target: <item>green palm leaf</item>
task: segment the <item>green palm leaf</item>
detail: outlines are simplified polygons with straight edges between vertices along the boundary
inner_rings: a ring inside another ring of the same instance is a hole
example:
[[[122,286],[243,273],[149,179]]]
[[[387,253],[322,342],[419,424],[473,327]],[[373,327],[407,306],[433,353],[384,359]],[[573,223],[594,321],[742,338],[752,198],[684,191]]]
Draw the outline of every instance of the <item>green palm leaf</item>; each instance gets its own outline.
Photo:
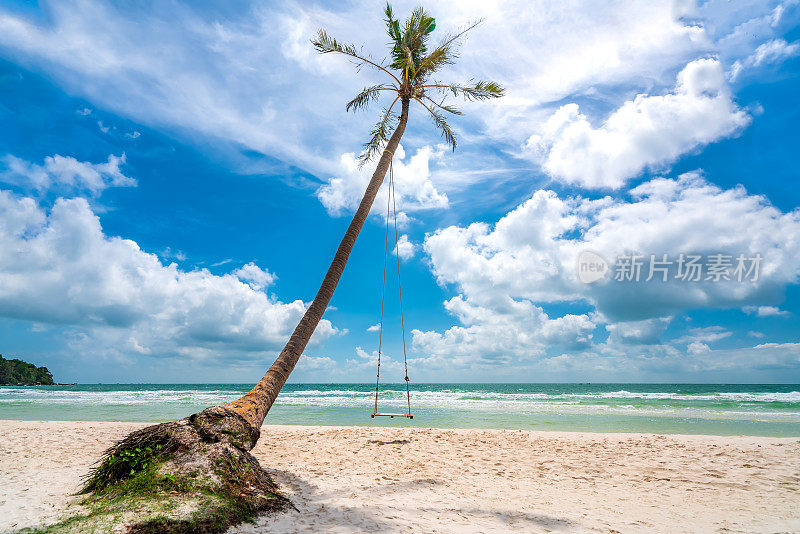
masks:
[[[395,90],[382,84],[373,86],[367,87],[361,91],[358,95],[346,104],[346,111],[359,111],[367,108],[371,102],[377,100],[381,91],[386,90]]]
[[[441,131],[446,143],[450,145],[453,151],[456,149],[457,141],[454,133],[451,128],[442,115],[433,110],[429,110],[431,114],[435,124]]]
[[[387,3],[384,10],[384,20],[390,48],[387,65],[381,64],[363,53],[352,44],[340,42],[321,29],[311,42],[319,53],[340,53],[353,58],[358,66],[369,65],[387,73],[395,83],[374,85],[366,87],[346,104],[346,111],[361,111],[378,100],[382,91],[394,92],[394,101],[385,109],[374,127],[359,159],[361,166],[372,159],[382,151],[388,140],[398,119],[392,112],[393,107],[400,98],[406,104],[414,100],[427,110],[447,143],[455,150],[457,141],[453,130],[445,119],[445,114],[462,115],[460,110],[445,101],[450,97],[461,97],[468,101],[481,101],[503,96],[505,89],[494,81],[471,81],[467,83],[425,82],[435,73],[456,60],[458,56],[460,38],[478,26],[482,21],[471,22],[462,29],[443,38],[434,49],[428,52],[428,41],[436,26],[436,20],[421,7],[414,9],[408,18],[402,22],[396,18],[391,5]]]
[[[472,85],[461,85],[437,83],[421,86],[427,89],[449,92],[456,96],[462,96],[467,100],[484,100],[492,98],[498,98],[504,95],[505,89],[494,81],[480,81]]]
[[[364,149],[362,153],[359,157],[359,166],[362,166],[373,158],[376,154],[380,153],[387,142],[397,117],[392,111],[393,104],[387,109],[385,109],[382,115],[371,132],[371,139],[364,144]]]

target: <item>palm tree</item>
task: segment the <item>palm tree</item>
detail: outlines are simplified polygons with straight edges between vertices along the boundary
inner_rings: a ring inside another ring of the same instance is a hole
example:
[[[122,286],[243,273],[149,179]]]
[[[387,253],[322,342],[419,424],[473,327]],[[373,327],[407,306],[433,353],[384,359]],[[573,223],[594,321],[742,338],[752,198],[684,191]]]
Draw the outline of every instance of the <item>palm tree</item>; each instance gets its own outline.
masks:
[[[283,350],[258,384],[242,398],[222,406],[242,416],[256,437],[265,417],[298,361],[332,297],[360,231],[366,220],[406,126],[411,103],[419,104],[428,112],[447,143],[455,150],[456,137],[443,114],[462,114],[457,108],[445,103],[447,96],[460,96],[468,100],[484,100],[502,96],[504,91],[498,83],[481,81],[464,84],[442,83],[431,78],[442,67],[452,63],[456,57],[458,40],[467,32],[476,27],[479,21],[454,34],[447,36],[430,52],[427,47],[429,37],[435,28],[435,20],[421,7],[416,8],[402,25],[394,16],[391,6],[387,3],[385,10],[385,20],[391,47],[390,55],[391,63],[385,65],[366,55],[352,45],[340,42],[321,29],[311,43],[320,54],[341,54],[353,59],[358,68],[366,66],[379,70],[389,78],[386,83],[367,87],[346,104],[346,111],[358,111],[366,108],[385,93],[392,97],[391,104],[383,110],[360,157],[362,165],[382,153],[362,200],[339,246],[317,294]],[[400,101],[399,117],[392,111]]]
[[[502,96],[503,90],[497,83],[480,81],[459,85],[435,81],[431,77],[440,68],[455,61],[457,40],[478,23],[468,25],[464,30],[446,37],[430,52],[427,43],[436,21],[421,8],[416,8],[402,25],[393,15],[391,7],[386,4],[386,26],[391,40],[390,63],[386,65],[372,59],[351,45],[341,43],[321,30],[312,42],[317,51],[324,54],[341,54],[353,59],[357,66],[375,68],[388,76],[388,83],[367,87],[345,106],[349,112],[366,108],[385,93],[394,98],[382,113],[361,156],[362,165],[381,153],[379,161],[361,202],[339,246],[317,294],[275,362],[252,390],[238,400],[219,406],[213,406],[181,420],[152,425],[132,433],[111,447],[86,479],[84,490],[100,497],[117,494],[109,488],[125,491],[124,481],[154,469],[170,478],[181,472],[203,484],[191,486],[201,493],[210,486],[216,498],[196,515],[220,528],[234,524],[256,512],[282,506],[286,499],[276,494],[276,486],[249,451],[255,446],[265,417],[299,359],[330,301],[406,127],[410,104],[419,104],[429,113],[446,141],[455,149],[456,139],[443,114],[460,114],[457,109],[445,103],[447,96],[461,96],[468,100],[484,100]],[[399,101],[401,113],[397,116],[392,112]],[[233,503],[236,513],[224,504]]]

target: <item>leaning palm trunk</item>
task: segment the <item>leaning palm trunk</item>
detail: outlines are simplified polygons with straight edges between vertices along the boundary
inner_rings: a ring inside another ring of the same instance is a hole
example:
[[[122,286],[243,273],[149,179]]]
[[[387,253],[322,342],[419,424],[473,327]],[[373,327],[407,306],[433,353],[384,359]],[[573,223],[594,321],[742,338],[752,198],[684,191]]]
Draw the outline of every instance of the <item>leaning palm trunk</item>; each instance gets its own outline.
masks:
[[[259,512],[286,506],[286,499],[277,494],[275,484],[250,453],[260,436],[260,426],[298,361],[330,302],[358,236],[367,218],[406,127],[411,102],[418,104],[428,112],[447,143],[455,149],[456,139],[443,114],[460,114],[459,110],[445,103],[448,94],[471,100],[484,100],[502,96],[503,90],[497,83],[481,81],[459,84],[443,83],[429,79],[439,68],[453,62],[457,39],[476,24],[446,38],[430,52],[426,43],[436,21],[421,8],[415,9],[402,27],[387,4],[385,22],[391,41],[391,65],[380,65],[352,45],[341,43],[322,30],[312,42],[318,52],[346,55],[360,66],[374,67],[391,77],[393,82],[367,87],[345,106],[347,110],[357,111],[365,108],[385,92],[394,98],[378,121],[361,157],[362,164],[382,154],[359,206],[339,246],[318,292],[279,356],[254,388],[238,400],[209,408],[180,420],[153,425],[134,432],[107,450],[100,462],[87,477],[84,490],[92,493],[95,504],[123,497],[137,502],[139,521],[128,522],[128,532],[181,531],[219,532]],[[165,499],[177,499],[176,508],[182,510],[189,495],[197,508],[188,518],[161,515]],[[180,476],[182,493],[168,490]],[[399,100],[402,106],[399,118],[391,111]],[[89,524],[82,530],[98,530]]]
[[[129,532],[149,532],[191,527],[200,531],[217,532],[263,511],[280,509],[286,506],[287,500],[278,493],[274,483],[249,452],[259,439],[261,424],[303,352],[332,297],[359,234],[366,220],[406,126],[410,100],[403,97],[401,114],[396,129],[388,141],[361,202],[343,238],[316,296],[278,357],[258,384],[248,393],[234,402],[209,408],[181,420],[154,425],[134,432],[108,449],[99,465],[93,469],[86,481],[84,491],[98,496],[115,495],[121,481],[153,472],[174,481],[179,473],[190,473],[190,493],[207,504],[202,512],[190,520],[171,518],[135,523]],[[161,496],[145,495],[141,509],[160,505]]]
[[[233,411],[245,420],[253,435],[252,444],[257,441],[260,428],[268,412],[298,361],[324,313],[331,299],[344,270],[357,238],[367,218],[406,127],[410,100],[404,97],[398,125],[388,142],[384,150],[357,210],[336,252],[332,262],[313,301],[292,334],[288,342],[275,361],[255,387],[241,398],[221,407]]]

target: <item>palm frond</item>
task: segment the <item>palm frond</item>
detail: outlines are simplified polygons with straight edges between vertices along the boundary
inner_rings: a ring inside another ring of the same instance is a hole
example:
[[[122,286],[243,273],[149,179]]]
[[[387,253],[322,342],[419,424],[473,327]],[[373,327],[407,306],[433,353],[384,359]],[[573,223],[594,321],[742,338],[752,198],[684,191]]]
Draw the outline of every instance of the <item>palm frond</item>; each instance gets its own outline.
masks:
[[[358,58],[359,54],[354,45],[340,42],[328,35],[328,34],[323,28],[318,31],[317,37],[311,41],[318,53],[329,53],[336,52],[352,56]]]
[[[457,57],[456,45],[459,38],[482,23],[481,19],[467,25],[464,29],[452,35],[445,37],[443,41],[429,54],[420,63],[413,76],[414,79],[422,80],[429,74],[437,70],[447,64],[452,64]]]
[[[455,151],[457,143],[455,135],[451,128],[442,115],[429,107],[418,98],[414,97],[414,99],[424,107],[431,115],[436,126],[442,131],[442,135],[447,143],[451,146],[453,151]]]
[[[444,102],[439,103],[435,101],[429,97],[425,96],[424,98],[430,102],[434,106],[442,110],[451,114],[457,115],[461,115],[464,113],[456,107],[450,105],[444,104]]]
[[[360,52],[354,45],[341,42],[328,35],[324,29],[319,29],[316,37],[310,41],[318,52],[323,54],[330,53],[340,53],[351,57],[357,60],[356,64],[359,67],[368,64],[383,71],[388,74],[400,85],[400,80],[383,66],[373,60]]]
[[[453,151],[455,151],[457,143],[456,138],[451,128],[442,115],[439,114],[432,110],[429,110],[437,127],[442,131],[442,135],[447,143],[451,146]]]
[[[415,71],[417,66],[425,56],[427,49],[426,43],[429,35],[435,28],[435,19],[427,15],[423,8],[419,7],[412,11],[411,15],[405,22],[401,31],[399,24],[392,19],[388,21],[390,35],[393,39],[393,46],[391,52],[392,62],[390,66],[395,69],[403,71],[404,78]],[[387,9],[387,17],[391,10]]]
[[[384,10],[386,30],[390,38],[390,53],[385,62],[376,61],[351,44],[338,41],[321,28],[311,42],[318,53],[337,53],[349,56],[359,68],[367,64],[386,73],[396,82],[367,86],[346,104],[346,111],[361,111],[377,100],[381,91],[392,91],[395,97],[390,106],[385,108],[370,133],[370,139],[363,144],[364,149],[359,158],[360,167],[382,152],[396,127],[399,118],[391,110],[402,97],[406,106],[409,100],[415,100],[428,111],[447,144],[456,149],[457,141],[454,132],[445,119],[446,114],[462,115],[459,109],[445,102],[451,96],[461,96],[467,101],[480,101],[503,96],[504,88],[494,81],[470,81],[464,85],[429,81],[433,73],[458,59],[459,39],[480,24],[481,20],[470,23],[461,30],[446,36],[432,51],[428,52],[428,39],[436,27],[436,21],[421,7],[414,9],[408,18],[401,22],[396,18],[391,5],[387,2]]]
[[[368,108],[369,104],[377,99],[381,91],[387,90],[388,91],[397,91],[395,89],[381,84],[364,88],[358,95],[346,104],[346,111],[357,111]]]
[[[461,85],[437,83],[419,86],[422,88],[450,92],[455,96],[461,95],[467,100],[484,100],[503,96],[505,89],[494,81],[479,81],[473,85]]]
[[[380,118],[371,132],[371,139],[364,144],[364,150],[359,157],[359,168],[367,163],[377,154],[382,151],[388,140],[391,131],[398,117],[392,112],[392,108],[399,97],[398,96],[389,108],[385,109],[383,114]]]
[[[394,44],[399,44],[401,40],[401,35],[399,23],[399,20],[394,18],[393,11],[390,4],[387,2],[385,10],[386,19],[385,19],[387,26],[387,31]]]
[[[440,45],[427,56],[423,60],[415,73],[414,77],[419,79],[424,78],[425,75],[438,69],[447,64],[452,64],[456,56],[450,46]]]

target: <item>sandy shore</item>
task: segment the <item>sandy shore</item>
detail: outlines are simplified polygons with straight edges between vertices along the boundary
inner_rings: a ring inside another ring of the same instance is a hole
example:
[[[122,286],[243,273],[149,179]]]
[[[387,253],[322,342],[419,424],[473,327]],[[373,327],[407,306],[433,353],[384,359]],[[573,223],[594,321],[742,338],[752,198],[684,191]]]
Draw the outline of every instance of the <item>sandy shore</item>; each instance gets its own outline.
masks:
[[[796,438],[675,436],[512,431],[265,426],[255,454],[298,508],[238,529],[243,532],[363,532],[368,531],[475,532],[800,532],[800,444]],[[7,532],[56,520],[65,510],[86,469],[113,440],[142,425],[126,423],[34,422],[0,421],[0,532]]]

